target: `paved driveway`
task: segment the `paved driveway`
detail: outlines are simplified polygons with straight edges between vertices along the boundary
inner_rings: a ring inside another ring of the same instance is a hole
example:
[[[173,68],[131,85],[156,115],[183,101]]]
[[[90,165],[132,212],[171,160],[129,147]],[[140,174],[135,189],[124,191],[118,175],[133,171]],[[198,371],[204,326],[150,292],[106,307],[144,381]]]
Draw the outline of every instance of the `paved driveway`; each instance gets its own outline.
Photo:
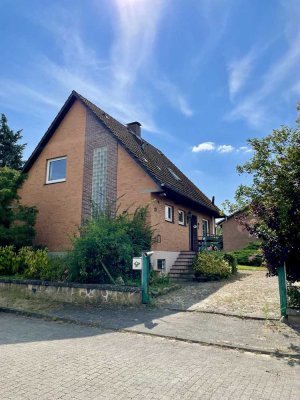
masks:
[[[189,283],[185,285],[179,290],[172,292],[157,299],[157,306],[163,307],[201,311],[209,311],[225,313],[237,315],[267,318],[280,318],[279,295],[277,277],[266,277],[266,272],[262,271],[239,271],[237,275],[228,280],[216,282],[193,283]]]
[[[177,341],[128,333],[111,332],[98,329],[25,318],[0,313],[0,400],[93,399],[154,399],[248,400],[265,399],[298,400],[300,396],[300,365],[285,359],[278,359],[260,355],[220,349]]]

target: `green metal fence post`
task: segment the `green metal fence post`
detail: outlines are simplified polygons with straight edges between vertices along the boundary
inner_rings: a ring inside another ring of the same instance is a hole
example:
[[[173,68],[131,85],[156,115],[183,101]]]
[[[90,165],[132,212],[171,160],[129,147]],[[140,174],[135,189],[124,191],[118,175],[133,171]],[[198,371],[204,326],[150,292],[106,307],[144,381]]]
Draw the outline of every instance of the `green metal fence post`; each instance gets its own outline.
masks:
[[[142,302],[143,304],[147,304],[149,301],[149,285],[150,265],[150,257],[143,253],[142,256]]]
[[[278,280],[279,286],[280,304],[280,308],[282,318],[287,316],[287,296],[286,279],[286,275],[285,266],[281,266],[283,267],[278,268]]]

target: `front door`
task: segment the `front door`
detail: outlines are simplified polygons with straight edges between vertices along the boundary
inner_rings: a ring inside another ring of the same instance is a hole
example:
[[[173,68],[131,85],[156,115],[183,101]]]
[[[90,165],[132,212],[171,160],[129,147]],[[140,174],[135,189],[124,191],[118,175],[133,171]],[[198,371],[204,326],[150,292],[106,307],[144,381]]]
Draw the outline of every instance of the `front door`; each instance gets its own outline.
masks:
[[[197,216],[193,215],[191,216],[190,225],[190,250],[193,251],[198,251],[198,231],[197,220]]]

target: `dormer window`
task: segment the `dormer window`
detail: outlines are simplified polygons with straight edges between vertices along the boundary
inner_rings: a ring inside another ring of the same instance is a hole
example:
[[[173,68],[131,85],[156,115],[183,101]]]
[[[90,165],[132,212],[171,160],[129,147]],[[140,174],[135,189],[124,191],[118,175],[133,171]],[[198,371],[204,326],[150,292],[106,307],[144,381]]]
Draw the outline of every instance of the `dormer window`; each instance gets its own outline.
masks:
[[[67,158],[65,155],[64,157],[60,157],[48,160],[47,161],[47,167],[46,184],[48,184],[62,182],[66,181],[66,164]]]

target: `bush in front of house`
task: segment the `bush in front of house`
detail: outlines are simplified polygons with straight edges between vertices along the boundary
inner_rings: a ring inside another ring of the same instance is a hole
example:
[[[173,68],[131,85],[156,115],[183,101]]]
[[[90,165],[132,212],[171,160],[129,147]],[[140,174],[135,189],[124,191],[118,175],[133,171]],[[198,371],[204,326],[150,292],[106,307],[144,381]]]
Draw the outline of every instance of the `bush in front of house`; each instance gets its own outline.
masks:
[[[46,249],[38,249],[36,250],[31,247],[22,247],[17,251],[14,246],[10,245],[11,246],[6,246],[0,247],[0,275],[10,276],[12,275],[16,275],[23,278],[40,279],[43,272],[49,268],[49,263],[48,254]]]
[[[217,251],[203,251],[198,254],[193,264],[193,268],[195,275],[196,279],[202,278],[209,280],[214,280],[225,279],[229,277],[232,273],[232,269],[228,261],[225,260],[223,254]]]
[[[14,246],[10,245],[8,246],[1,246],[0,249],[0,275],[12,275],[18,268],[19,263],[16,254],[14,247]]]
[[[300,287],[292,286],[290,287],[289,287],[287,291],[288,297],[288,303],[289,307],[294,308],[300,309]]]
[[[151,248],[152,240],[152,230],[147,221],[147,207],[139,207],[132,215],[127,211],[116,216],[112,216],[110,212],[99,212],[86,222],[80,229],[80,236],[73,240],[73,250],[69,253],[70,263],[69,279],[73,281],[93,283],[112,283],[116,279],[121,277],[125,280],[136,278],[139,272],[132,270],[132,258],[135,256],[140,256],[142,251]]]
[[[231,252],[236,258],[239,265],[257,266],[261,266],[263,261],[263,259],[260,242],[256,241],[249,243],[246,247],[242,249],[237,251]]]
[[[237,259],[234,254],[230,253],[225,253],[223,254],[223,258],[226,262],[227,261],[231,268],[231,273],[233,274],[237,273]]]

